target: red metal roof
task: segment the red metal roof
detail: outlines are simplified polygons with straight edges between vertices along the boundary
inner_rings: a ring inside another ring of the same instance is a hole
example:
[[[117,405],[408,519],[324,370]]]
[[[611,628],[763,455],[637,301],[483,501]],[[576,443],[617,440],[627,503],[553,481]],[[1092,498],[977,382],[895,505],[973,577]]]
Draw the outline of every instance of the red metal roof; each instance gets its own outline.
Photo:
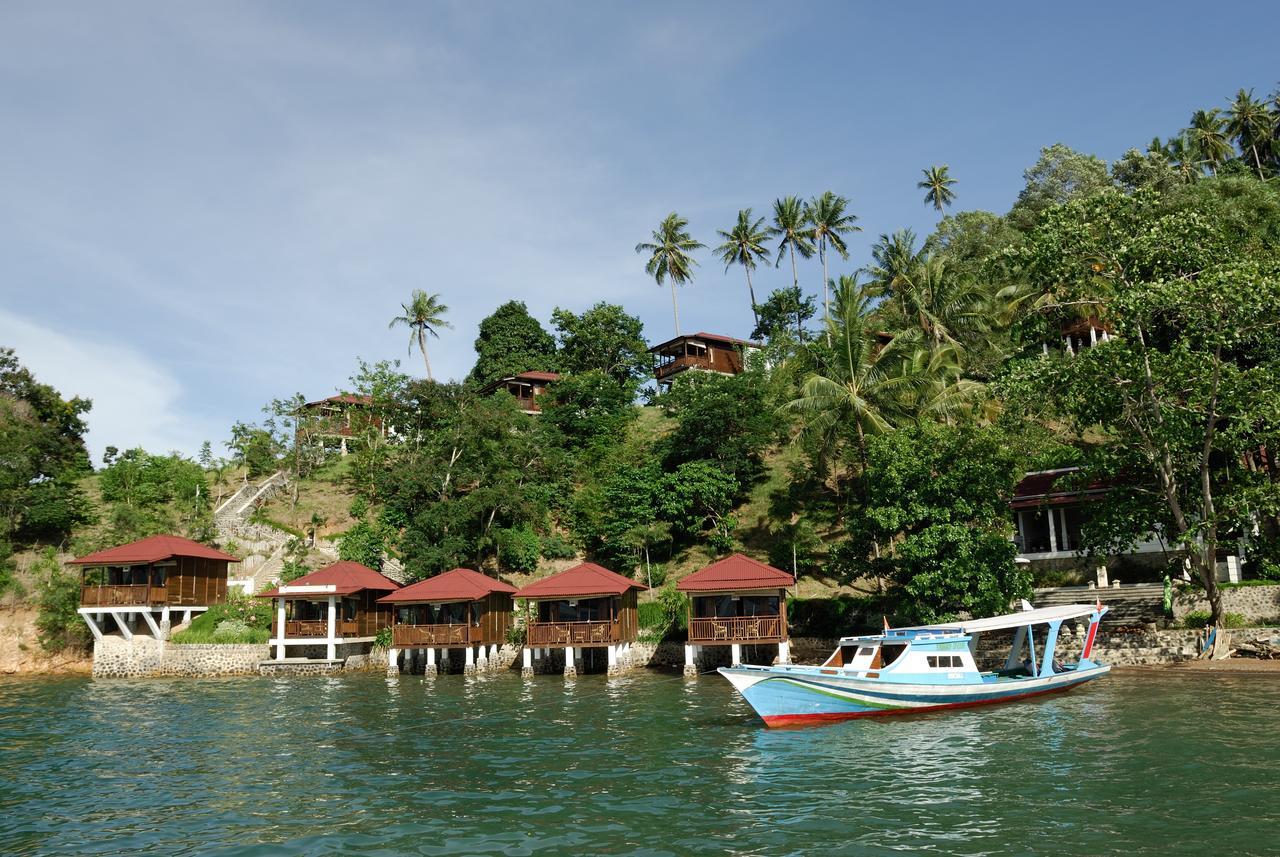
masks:
[[[71,561],[73,565],[129,565],[153,563],[176,557],[190,557],[239,562],[238,558],[210,547],[185,538],[171,535],[155,535],[127,544],[92,553]]]
[[[349,595],[366,589],[378,591],[394,591],[400,589],[400,585],[376,571],[356,562],[348,561],[340,561],[283,585],[287,589],[294,587],[313,586],[334,586],[333,592],[324,594]],[[278,597],[282,595],[287,598],[293,596],[302,597],[318,593],[281,593],[279,587],[260,594],[258,597]]]
[[[456,568],[402,588],[380,599],[378,603],[444,602],[482,599],[495,592],[516,593],[516,588],[500,580],[467,568]]]
[[[792,575],[739,553],[737,553],[702,568],[679,581],[676,588],[681,591],[724,591],[785,588],[794,585],[795,580]]]
[[[339,404],[369,406],[373,405],[373,400],[371,396],[363,395],[339,394],[322,399],[305,403],[304,407],[313,407],[325,404]]]
[[[1090,480],[1084,483],[1084,487],[1067,489],[1057,484],[1060,479],[1072,477],[1081,472],[1078,466],[1060,469],[1027,473],[1015,488],[1010,504],[1013,509],[1023,509],[1041,506],[1066,505],[1105,493],[1112,486],[1107,480]]]
[[[754,348],[763,348],[763,343],[727,336],[704,332],[700,332],[693,334],[684,334],[653,346],[648,351],[656,352],[663,348],[678,342],[694,339],[705,340],[731,346],[740,346]]]
[[[518,598],[541,599],[611,595],[620,595],[632,588],[643,590],[646,586],[593,563],[583,563],[576,566],[523,587],[514,593]]]

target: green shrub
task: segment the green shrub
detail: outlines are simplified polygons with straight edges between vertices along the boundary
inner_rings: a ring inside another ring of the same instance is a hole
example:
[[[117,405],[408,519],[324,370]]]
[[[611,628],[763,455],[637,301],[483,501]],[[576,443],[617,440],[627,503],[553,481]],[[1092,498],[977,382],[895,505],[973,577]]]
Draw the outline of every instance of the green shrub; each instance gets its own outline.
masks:
[[[39,643],[46,651],[57,652],[69,648],[88,649],[90,637],[87,626],[78,613],[81,591],[79,576],[66,571],[58,560],[56,549],[48,548],[32,568],[37,579],[38,593],[37,604],[39,612],[36,622]]]
[[[1210,612],[1206,610],[1194,610],[1185,614],[1182,620],[1182,627],[1190,629],[1200,629],[1206,627],[1210,620]],[[1220,627],[1230,629],[1249,627],[1250,625],[1241,614],[1232,612],[1225,612]]]
[[[787,598],[787,619],[789,631],[792,635],[824,638],[845,636],[868,628],[870,624],[868,617],[874,614],[875,606],[872,599],[847,596],[840,596],[832,598],[817,598],[807,599]]]
[[[672,586],[661,590],[655,600],[638,604],[638,622],[645,638],[652,641],[658,641],[676,635],[687,627],[688,598]]]
[[[387,627],[379,630],[375,636],[374,643],[375,647],[383,649],[390,649],[393,637],[392,629]]]
[[[386,543],[384,536],[378,527],[364,520],[360,520],[339,537],[339,559],[357,562],[375,570],[381,570]]]
[[[541,552],[543,557],[550,560],[574,558],[577,554],[576,549],[572,543],[557,533],[552,533],[542,537]]]
[[[248,636],[253,630],[244,621],[237,619],[225,619],[217,624],[213,635],[216,640],[238,640],[243,637]]]
[[[269,638],[272,619],[272,610],[270,601],[244,595],[239,589],[229,590],[227,601],[223,604],[215,605],[195,618],[187,628],[173,635],[172,641],[178,643],[266,643]]]
[[[523,525],[518,527],[497,529],[496,539],[502,563],[507,569],[528,572],[536,570],[541,550],[541,541],[536,533],[529,527]]]

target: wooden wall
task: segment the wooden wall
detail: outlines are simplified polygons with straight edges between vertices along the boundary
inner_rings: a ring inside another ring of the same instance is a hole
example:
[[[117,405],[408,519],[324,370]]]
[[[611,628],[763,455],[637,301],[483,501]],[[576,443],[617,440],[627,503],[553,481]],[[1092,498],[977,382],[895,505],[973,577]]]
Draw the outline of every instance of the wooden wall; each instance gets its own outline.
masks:
[[[168,567],[166,576],[167,602],[173,606],[203,606],[224,603],[226,599],[229,564],[223,560],[193,557],[177,557],[175,566]]]

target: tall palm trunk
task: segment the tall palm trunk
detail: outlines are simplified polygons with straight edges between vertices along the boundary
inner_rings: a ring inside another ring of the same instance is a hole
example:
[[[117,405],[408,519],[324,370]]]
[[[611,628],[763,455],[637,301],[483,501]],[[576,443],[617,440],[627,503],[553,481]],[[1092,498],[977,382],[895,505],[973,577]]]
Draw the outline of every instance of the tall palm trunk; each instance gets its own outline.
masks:
[[[757,308],[757,303],[754,294],[750,271],[750,267],[744,265],[744,269],[746,277],[754,320],[757,329],[759,326],[759,320]]]
[[[824,314],[824,322],[827,322],[826,327],[827,346],[831,348],[830,315],[829,288],[828,270],[826,250],[826,239],[825,234],[820,241],[819,247],[823,270]]]
[[[670,281],[670,286],[673,303],[673,312],[675,328],[675,333],[678,338],[681,334],[678,312],[678,306],[675,286],[675,282],[672,278]]]
[[[417,336],[420,349],[424,359],[427,379],[433,381],[433,376],[427,350],[425,336],[425,329],[419,327]]]

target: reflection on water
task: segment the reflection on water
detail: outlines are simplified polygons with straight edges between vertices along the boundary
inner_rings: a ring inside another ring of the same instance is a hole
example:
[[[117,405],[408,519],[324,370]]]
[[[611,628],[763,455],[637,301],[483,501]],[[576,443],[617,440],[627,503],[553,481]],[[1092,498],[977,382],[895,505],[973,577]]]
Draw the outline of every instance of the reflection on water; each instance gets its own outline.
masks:
[[[947,714],[875,719],[805,730],[767,731],[723,680],[635,672],[611,678],[540,676],[528,682],[513,674],[385,677],[378,675],[212,680],[93,681],[79,680],[0,680],[0,852],[97,853],[371,854],[696,853],[807,854],[1102,852],[1268,853],[1280,835],[1280,803],[1268,788],[1280,766],[1273,713],[1280,707],[1280,682],[1268,676],[1115,675],[1079,691],[1034,702]]]

